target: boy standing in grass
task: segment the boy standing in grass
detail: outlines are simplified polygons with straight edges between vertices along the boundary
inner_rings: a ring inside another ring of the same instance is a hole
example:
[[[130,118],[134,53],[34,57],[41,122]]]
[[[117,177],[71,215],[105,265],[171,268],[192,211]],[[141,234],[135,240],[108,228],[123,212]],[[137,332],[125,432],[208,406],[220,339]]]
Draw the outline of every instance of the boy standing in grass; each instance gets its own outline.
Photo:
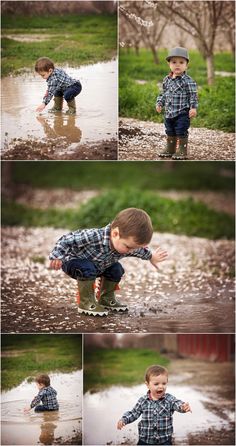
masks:
[[[145,211],[135,208],[129,208],[120,212],[111,223],[103,228],[78,230],[62,236],[49,256],[50,260],[50,267],[56,270],[62,268],[64,272],[77,281],[79,290],[78,301],[78,312],[94,316],[98,315],[102,316],[108,314],[108,310],[115,311],[125,311],[128,309],[126,305],[118,301],[115,296],[115,290],[119,289],[118,285],[125,271],[119,261],[119,260],[125,257],[136,257],[146,260],[150,260],[151,264],[157,268],[157,263],[165,260],[167,256],[166,252],[159,248],[153,252],[146,246],[152,238],[153,230],[151,220],[149,216]],[[100,296],[98,301],[95,297],[95,281],[97,277],[101,277]]]
[[[186,72],[189,61],[188,51],[185,48],[177,47],[170,50],[166,59],[171,70],[168,76],[165,77],[163,81],[163,92],[157,97],[156,104],[156,109],[159,114],[165,106],[165,128],[167,136],[167,146],[165,150],[159,154],[160,157],[169,158],[167,157],[177,160],[182,160],[187,159],[188,133],[188,130],[190,126],[190,118],[196,117],[198,104],[197,93],[197,84]]]
[[[189,403],[185,403],[172,395],[166,392],[168,380],[168,372],[166,368],[158,365],[153,365],[146,370],[145,377],[145,384],[147,385],[148,391],[146,395],[141,397],[131,411],[125,412],[121,419],[117,422],[117,429],[122,429],[125,425],[133,422],[142,415],[142,418],[138,425],[139,437],[138,445],[172,445],[173,423],[173,415],[174,411],[185,413],[191,411]]]
[[[29,412],[33,407],[35,411],[35,412],[48,411],[55,411],[59,409],[59,405],[57,399],[57,394],[56,390],[52,387],[50,385],[50,380],[49,376],[45,374],[40,374],[42,375],[37,376],[35,380],[37,386],[39,390],[38,394],[35,397],[32,401],[30,405],[31,406],[24,409],[25,412]]]
[[[68,105],[68,109],[66,113],[72,115],[76,114],[76,108],[75,97],[81,92],[82,88],[80,81],[72,78],[61,68],[56,68],[53,63],[50,59],[46,57],[42,57],[37,60],[35,66],[35,70],[41,77],[47,81],[47,85],[48,89],[43,99],[43,104],[37,107],[36,111],[39,112],[43,111],[48,104],[54,95],[54,106],[49,111],[53,113],[61,112],[63,104],[63,96],[66,101]]]

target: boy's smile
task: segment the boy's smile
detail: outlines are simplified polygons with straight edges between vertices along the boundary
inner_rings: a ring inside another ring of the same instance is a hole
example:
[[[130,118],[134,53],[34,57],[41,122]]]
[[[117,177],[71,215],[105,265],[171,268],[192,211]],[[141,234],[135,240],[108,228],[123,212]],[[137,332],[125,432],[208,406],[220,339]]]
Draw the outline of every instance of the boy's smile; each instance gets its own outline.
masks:
[[[188,64],[187,60],[185,58],[175,56],[177,57],[172,57],[168,63],[169,63],[169,66],[173,74],[174,79],[175,77],[180,75],[186,71]]]
[[[148,388],[150,391],[151,396],[153,400],[157,400],[164,396],[164,395],[166,391],[168,380],[168,376],[165,374],[161,374],[157,376],[153,375],[151,375],[151,376],[148,383],[147,381],[146,384]]]

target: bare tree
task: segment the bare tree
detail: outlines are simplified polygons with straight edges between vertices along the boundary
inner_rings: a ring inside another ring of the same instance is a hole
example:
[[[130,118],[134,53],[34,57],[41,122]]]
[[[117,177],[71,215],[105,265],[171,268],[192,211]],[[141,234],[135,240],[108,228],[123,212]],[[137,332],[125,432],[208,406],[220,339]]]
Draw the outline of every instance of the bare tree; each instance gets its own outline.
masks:
[[[130,39],[135,42],[134,35],[144,43],[145,47],[150,49],[153,55],[154,61],[157,65],[159,63],[158,52],[158,47],[166,24],[169,18],[162,18],[159,13],[158,15],[153,3],[136,1],[124,1],[120,3],[119,9],[120,13],[120,21],[124,20],[130,25],[126,30],[126,38]],[[136,41],[136,51],[138,46]]]
[[[198,49],[206,61],[207,67],[207,74],[208,84],[210,85],[214,83],[214,60],[213,56],[214,52],[214,46],[217,30],[219,26],[225,4],[229,2],[221,1],[160,1],[155,2],[157,11],[165,17],[168,18],[180,28],[190,34],[194,39]]]
[[[225,1],[221,17],[220,16],[220,21],[219,23],[220,29],[223,33],[225,38],[226,38],[230,45],[233,56],[235,55],[235,1]]]

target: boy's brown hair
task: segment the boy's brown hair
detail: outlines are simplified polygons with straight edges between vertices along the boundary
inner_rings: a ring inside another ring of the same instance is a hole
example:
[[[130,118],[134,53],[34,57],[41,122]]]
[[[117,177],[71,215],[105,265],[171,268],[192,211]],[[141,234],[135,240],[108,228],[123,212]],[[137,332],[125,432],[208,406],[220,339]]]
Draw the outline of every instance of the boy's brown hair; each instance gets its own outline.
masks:
[[[149,383],[151,376],[158,376],[162,374],[166,374],[168,378],[168,370],[164,367],[157,365],[153,365],[149,367],[148,367],[145,373],[145,382]]]
[[[50,68],[54,70],[55,67],[54,64],[51,59],[50,59],[46,57],[42,57],[38,59],[35,64],[35,71],[39,73],[42,72],[48,72]]]
[[[149,243],[152,237],[153,233],[153,229],[151,220],[148,214],[144,210],[135,208],[127,208],[118,213],[113,221],[111,225],[111,229],[118,227],[120,237],[123,238],[133,237],[136,243],[141,245]]]
[[[35,379],[35,380],[38,384],[42,384],[46,387],[50,386],[50,379],[48,375],[46,374],[42,374],[38,375]]]

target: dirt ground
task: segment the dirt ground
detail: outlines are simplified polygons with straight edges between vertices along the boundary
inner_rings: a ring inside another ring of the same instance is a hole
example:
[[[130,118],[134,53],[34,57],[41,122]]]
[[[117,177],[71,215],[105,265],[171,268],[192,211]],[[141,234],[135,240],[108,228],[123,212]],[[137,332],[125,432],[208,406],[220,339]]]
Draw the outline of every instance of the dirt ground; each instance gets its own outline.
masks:
[[[41,141],[27,140],[26,141],[18,139],[13,146],[2,154],[2,160],[117,160],[117,142],[115,139],[100,141],[96,143],[85,143],[77,145],[72,149],[68,150],[66,142],[60,139],[53,139],[46,142]]]
[[[162,124],[145,121],[140,121],[136,119],[125,118],[121,118],[119,122],[119,160],[164,160],[158,155],[165,148],[166,140],[164,125]],[[235,160],[235,138],[233,133],[227,133],[217,130],[213,130],[202,128],[195,128],[191,127],[189,132],[188,160]]]
[[[193,360],[187,358],[171,361],[170,372],[170,377],[173,373],[175,379],[179,377],[183,377],[185,384],[194,386],[197,389],[211,397],[212,403],[206,403],[206,407],[209,411],[214,413],[224,420],[227,419],[229,414],[233,414],[235,409],[234,398],[235,387],[234,362],[220,363]],[[231,418],[228,429],[224,428],[218,430],[211,428],[205,432],[198,432],[188,435],[189,445],[231,445],[235,444],[235,424]],[[222,385],[222,376],[224,381],[224,385]]]
[[[126,273],[117,296],[129,305],[129,311],[125,314],[110,314],[105,317],[89,317],[78,314],[75,299],[77,286],[75,281],[60,271],[49,270],[48,256],[58,238],[69,230],[65,229],[10,227],[4,227],[2,233],[2,333],[21,332],[80,332],[84,333],[101,332],[149,332],[166,333],[179,332],[234,332],[234,285],[232,276],[234,269],[234,242],[225,240],[213,241],[200,238],[155,233],[150,247],[154,249],[160,246],[168,251],[169,256],[157,272],[149,262],[133,258],[122,259]]]

